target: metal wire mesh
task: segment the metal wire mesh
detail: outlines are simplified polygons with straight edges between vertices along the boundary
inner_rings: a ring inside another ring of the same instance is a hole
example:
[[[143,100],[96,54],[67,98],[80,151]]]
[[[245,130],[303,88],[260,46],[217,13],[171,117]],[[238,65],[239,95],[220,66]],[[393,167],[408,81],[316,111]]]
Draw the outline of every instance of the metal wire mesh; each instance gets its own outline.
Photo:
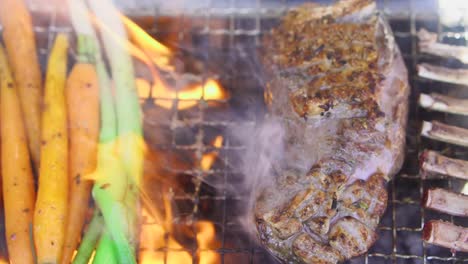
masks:
[[[190,157],[192,168],[183,168],[166,160],[165,166],[178,180],[186,183],[181,190],[171,190],[171,198],[177,206],[174,221],[190,226],[193,231],[198,220],[211,220],[216,226],[217,238],[220,244],[212,248],[198,249],[196,242],[187,244],[183,249],[175,249],[168,246],[156,250],[164,254],[173,251],[187,252],[193,256],[193,263],[197,263],[197,254],[204,251],[212,251],[220,254],[222,263],[275,263],[273,259],[246,234],[239,221],[245,208],[247,194],[239,191],[242,178],[236,165],[244,147],[225,131],[254,125],[259,118],[258,107],[263,105],[262,87],[258,81],[257,71],[249,58],[258,46],[261,35],[266,34],[282,12],[291,5],[300,2],[257,0],[253,1],[229,0],[223,1],[207,0],[190,7],[165,8],[157,1],[147,1],[142,2],[117,1],[126,13],[136,18],[144,15],[144,28],[153,35],[176,45],[183,43],[203,61],[204,69],[200,74],[204,79],[216,75],[231,95],[230,100],[197,100],[194,106],[186,110],[178,110],[181,99],[169,99],[153,93],[142,99],[144,108],[146,135],[160,129],[166,137],[155,146],[160,150]],[[425,188],[441,186],[459,191],[464,182],[452,179],[421,180],[418,171],[418,154],[425,148],[440,150],[451,156],[464,159],[468,158],[468,150],[422,139],[418,135],[421,120],[441,120],[446,123],[453,124],[460,121],[452,116],[420,110],[416,103],[420,92],[435,91],[452,94],[459,93],[460,87],[435,82],[419,78],[416,73],[416,65],[423,60],[445,65],[454,63],[434,59],[418,52],[416,33],[422,27],[439,33],[440,40],[451,42],[463,43],[466,33],[464,27],[448,28],[440,24],[436,1],[412,0],[400,1],[378,0],[378,6],[388,16],[409,71],[412,89],[405,166],[389,185],[389,204],[379,229],[380,238],[370,252],[362,257],[351,261],[353,263],[451,263],[468,262],[468,255],[424,244],[421,238],[422,226],[430,219],[445,219],[460,225],[466,224],[466,220],[429,211],[419,206]],[[68,20],[59,7],[53,8],[36,0],[29,0],[33,12],[41,62],[44,66],[56,32],[72,32]],[[214,137],[222,134],[224,141],[215,164],[210,171],[203,171],[199,165],[203,154],[215,151],[211,143]],[[170,101],[174,104],[169,110],[157,106],[159,101]],[[166,17],[172,17],[176,23],[167,23]],[[162,111],[164,118],[156,120],[149,117],[160,117]]]

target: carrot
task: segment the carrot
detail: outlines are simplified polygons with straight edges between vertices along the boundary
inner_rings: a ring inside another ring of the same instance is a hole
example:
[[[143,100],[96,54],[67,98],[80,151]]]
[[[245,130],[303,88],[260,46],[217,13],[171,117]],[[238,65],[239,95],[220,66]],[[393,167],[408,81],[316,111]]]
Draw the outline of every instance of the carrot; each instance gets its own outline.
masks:
[[[8,67],[6,56],[3,47],[0,43],[0,73],[1,123],[1,158],[5,214],[7,247],[11,263],[34,263],[33,247],[33,242],[30,233],[30,228],[33,220],[34,198],[35,200],[34,180],[30,162],[30,158],[20,104],[17,94],[17,90],[10,71]]]
[[[97,73],[93,64],[86,62],[81,59],[73,68],[67,81],[66,90],[67,107],[68,111],[70,154],[69,159],[70,192],[67,219],[66,236],[63,252],[62,263],[67,264],[69,263],[77,246],[85,220],[92,185],[91,181],[82,179],[87,175],[92,173],[96,169],[97,157],[97,145],[99,133],[99,89]]]
[[[3,187],[2,172],[1,159],[2,161],[1,148],[1,126],[2,122],[1,113],[1,90],[0,92],[0,209],[0,255],[6,255],[7,250],[5,250],[6,244],[6,240],[4,240],[6,235],[5,232],[5,224],[3,194]],[[2,78],[1,69],[0,72],[0,91],[1,89],[1,81],[3,77]]]
[[[42,80],[35,39],[31,17],[23,0],[0,0],[0,21],[3,26],[3,36],[8,58],[18,90],[18,95],[20,99],[21,105],[31,156],[37,170],[39,165],[40,153],[40,123],[42,87]]]
[[[5,220],[4,213],[5,213],[4,209],[3,188],[2,172],[1,159],[1,127],[0,129],[0,256],[4,256],[8,256],[7,249],[6,239]],[[1,126],[1,99],[0,100],[0,128]],[[1,81],[2,75],[0,72],[0,88],[1,86]],[[3,259],[7,257],[5,257],[4,258],[0,258],[0,264],[2,260]],[[1,94],[0,97],[1,98]]]
[[[46,79],[44,99],[44,105],[42,117],[41,150],[41,157],[39,173],[39,181],[38,194],[34,216],[34,236],[37,253],[37,263],[41,264],[48,263],[56,263],[60,262],[63,245],[65,238],[66,218],[69,188],[68,167],[68,139],[67,124],[66,103],[64,90],[66,83],[67,51],[68,45],[68,40],[66,34],[59,34],[56,38],[49,59]]]

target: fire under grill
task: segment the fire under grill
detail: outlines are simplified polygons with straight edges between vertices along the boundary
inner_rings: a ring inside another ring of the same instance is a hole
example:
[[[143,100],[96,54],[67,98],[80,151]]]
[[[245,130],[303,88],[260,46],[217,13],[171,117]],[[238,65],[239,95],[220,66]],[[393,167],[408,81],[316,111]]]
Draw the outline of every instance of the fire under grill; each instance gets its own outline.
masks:
[[[241,223],[250,197],[241,184],[244,177],[238,168],[245,147],[233,136],[235,130],[254,126],[262,116],[264,107],[262,81],[255,59],[255,50],[260,46],[260,39],[278,20],[281,13],[289,7],[304,1],[281,1],[261,0],[249,1],[227,0],[223,1],[207,0],[192,5],[189,1],[160,5],[158,1],[139,1],[120,3],[125,13],[151,35],[172,49],[181,63],[181,71],[191,72],[189,77],[198,78],[207,85],[192,97],[176,92],[170,95],[149,89],[151,82],[142,82],[139,92],[144,113],[145,136],[149,145],[151,163],[147,163],[148,184],[155,184],[148,194],[151,201],[166,209],[171,208],[173,230],[156,246],[142,242],[140,254],[147,254],[147,259],[158,259],[158,263],[222,263],[275,263],[274,259],[251,238]],[[418,77],[415,65],[422,62],[453,67],[467,67],[452,60],[438,58],[419,53],[416,34],[421,27],[438,34],[439,41],[460,45],[467,45],[468,30],[461,24],[449,27],[442,24],[437,1],[413,0],[387,1],[378,1],[379,8],[387,15],[409,71],[411,88],[410,118],[407,134],[406,161],[402,170],[389,185],[389,204],[379,228],[379,239],[369,252],[350,263],[453,263],[468,262],[468,254],[425,244],[422,240],[422,227],[431,219],[442,219],[464,227],[468,220],[424,209],[420,205],[424,190],[431,187],[441,187],[460,192],[466,181],[443,177],[422,180],[420,176],[418,155],[425,149],[437,150],[448,156],[467,160],[468,149],[426,139],[419,136],[422,120],[435,120],[468,128],[467,120],[451,115],[420,109],[417,102],[420,93],[436,92],[466,99],[468,90],[459,85],[447,84]],[[30,0],[41,62],[44,66],[56,32],[72,32],[71,26],[60,5],[44,4],[37,0]],[[150,230],[154,220],[145,216],[142,231]],[[143,80],[147,75],[141,62],[137,62],[137,72]],[[206,222],[213,228],[199,232]],[[211,79],[218,82],[209,87]],[[212,239],[202,239],[212,233]]]

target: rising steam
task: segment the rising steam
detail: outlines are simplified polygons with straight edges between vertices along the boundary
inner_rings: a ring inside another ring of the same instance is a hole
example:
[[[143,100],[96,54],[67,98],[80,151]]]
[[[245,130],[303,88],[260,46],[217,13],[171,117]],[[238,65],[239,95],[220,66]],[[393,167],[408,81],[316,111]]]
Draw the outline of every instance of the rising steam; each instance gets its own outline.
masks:
[[[255,234],[255,228],[253,216],[253,209],[255,201],[261,190],[275,182],[275,176],[274,169],[281,160],[284,152],[284,142],[285,130],[282,124],[276,119],[266,117],[265,119],[254,126],[247,127],[240,129],[235,133],[234,137],[242,143],[246,150],[241,158],[240,166],[240,170],[243,175],[243,180],[242,185],[248,195],[248,202],[243,216],[239,220],[246,230],[251,234]]]

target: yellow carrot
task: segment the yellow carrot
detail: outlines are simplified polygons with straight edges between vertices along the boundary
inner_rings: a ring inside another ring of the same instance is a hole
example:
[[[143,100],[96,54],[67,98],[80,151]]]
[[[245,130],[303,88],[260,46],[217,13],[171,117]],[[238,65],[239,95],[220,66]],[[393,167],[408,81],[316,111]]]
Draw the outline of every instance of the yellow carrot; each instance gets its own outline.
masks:
[[[3,37],[12,72],[18,89],[18,95],[20,99],[25,126],[32,158],[37,170],[39,165],[40,153],[40,114],[42,90],[42,80],[40,66],[38,59],[35,38],[30,14],[23,0],[0,0],[0,21],[3,26]]]
[[[65,237],[66,219],[69,187],[68,170],[68,141],[67,124],[66,103],[64,90],[66,81],[66,74],[68,41],[67,36],[63,34],[59,34],[56,38],[49,59],[46,78],[42,118],[41,149],[41,157],[39,175],[39,185],[38,194],[34,216],[34,237],[37,253],[37,263],[41,264],[48,263],[59,263],[61,259],[61,254]]]
[[[91,190],[92,182],[84,179],[84,176],[92,173],[96,169],[97,157],[97,145],[99,133],[99,94],[98,79],[94,65],[89,63],[81,62],[75,65],[68,78],[66,88],[66,93],[69,128],[69,141],[70,145],[69,164],[70,188],[69,202],[67,218],[66,237],[63,251],[62,264],[69,264],[77,245],[83,228]]]
[[[34,263],[33,250],[33,242],[30,233],[30,229],[33,219],[34,201],[35,197],[34,180],[30,162],[30,158],[20,104],[17,94],[17,87],[16,87],[9,69],[3,46],[0,45],[0,64],[1,132],[1,158],[4,200],[6,233],[6,238],[9,256],[11,263]]]

